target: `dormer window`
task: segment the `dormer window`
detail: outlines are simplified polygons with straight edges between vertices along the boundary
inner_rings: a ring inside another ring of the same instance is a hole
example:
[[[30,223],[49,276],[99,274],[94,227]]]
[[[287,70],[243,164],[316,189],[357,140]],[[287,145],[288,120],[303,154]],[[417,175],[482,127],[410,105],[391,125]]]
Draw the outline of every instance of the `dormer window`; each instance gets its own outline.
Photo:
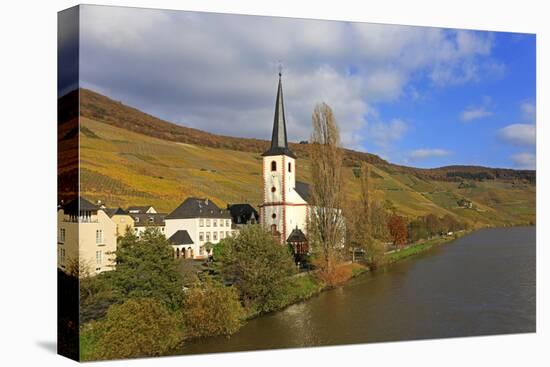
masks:
[[[272,161],[271,164],[271,171],[276,171],[277,169],[277,165],[276,161]]]

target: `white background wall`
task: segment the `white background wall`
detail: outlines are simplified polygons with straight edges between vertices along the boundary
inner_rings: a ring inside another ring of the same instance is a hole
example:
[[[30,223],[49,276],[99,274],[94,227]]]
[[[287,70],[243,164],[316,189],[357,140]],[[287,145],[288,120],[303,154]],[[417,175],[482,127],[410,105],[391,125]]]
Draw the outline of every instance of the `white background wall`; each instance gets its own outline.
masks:
[[[48,1],[7,1],[2,3],[0,14],[0,33],[2,48],[0,90],[2,105],[0,144],[2,168],[2,221],[10,224],[3,227],[2,257],[8,259],[0,269],[1,293],[0,332],[1,342],[0,365],[75,366],[74,362],[55,355],[56,325],[56,17],[56,11],[72,6],[76,1],[52,0]],[[112,1],[98,0],[93,3],[195,10],[408,24],[538,33],[537,64],[538,164],[537,291],[537,335],[486,337],[287,350],[283,351],[194,356],[98,363],[93,365],[172,366],[190,365],[219,366],[221,360],[225,366],[341,365],[345,363],[378,366],[519,366],[548,365],[550,340],[549,259],[550,218],[549,145],[540,143],[550,141],[548,104],[544,103],[549,101],[550,45],[548,14],[543,1],[527,0],[513,2],[468,0],[335,1],[325,3],[288,0],[233,0],[229,1],[199,0],[122,0]],[[35,218],[30,227],[28,218]]]

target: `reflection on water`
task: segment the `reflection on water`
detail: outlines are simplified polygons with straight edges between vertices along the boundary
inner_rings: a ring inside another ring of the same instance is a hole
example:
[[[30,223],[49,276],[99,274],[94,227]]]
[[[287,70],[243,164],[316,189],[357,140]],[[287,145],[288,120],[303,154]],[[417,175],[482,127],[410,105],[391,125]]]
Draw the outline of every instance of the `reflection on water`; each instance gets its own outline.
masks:
[[[511,333],[535,332],[535,227],[513,228],[482,230],[376,272],[358,277],[344,287],[325,292],[305,302],[291,306],[283,311],[264,316],[250,321],[237,333],[229,338],[224,337],[203,339],[185,345],[178,353],[184,354],[220,352],[403,340]]]

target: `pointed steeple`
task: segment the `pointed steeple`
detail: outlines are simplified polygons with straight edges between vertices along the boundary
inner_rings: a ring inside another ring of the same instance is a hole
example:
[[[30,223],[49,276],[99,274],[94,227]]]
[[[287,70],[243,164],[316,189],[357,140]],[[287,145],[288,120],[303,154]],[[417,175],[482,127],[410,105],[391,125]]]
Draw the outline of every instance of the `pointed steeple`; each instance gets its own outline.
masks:
[[[296,159],[296,157],[293,152],[288,148],[288,144],[284,108],[282,84],[281,76],[283,76],[279,70],[279,79],[277,92],[273,126],[272,137],[270,149],[263,154],[263,156],[286,155]]]

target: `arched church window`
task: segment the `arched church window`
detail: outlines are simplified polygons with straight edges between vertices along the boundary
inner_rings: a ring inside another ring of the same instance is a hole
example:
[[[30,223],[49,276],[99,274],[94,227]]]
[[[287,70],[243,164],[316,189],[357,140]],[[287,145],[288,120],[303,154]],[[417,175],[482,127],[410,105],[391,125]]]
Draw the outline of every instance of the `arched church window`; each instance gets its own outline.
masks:
[[[272,215],[273,220],[274,219],[278,216],[274,213]]]
[[[271,193],[272,191],[274,193],[276,190],[277,189],[273,186],[271,189]]]
[[[288,164],[288,172],[292,172],[292,165],[290,161]]]
[[[277,169],[277,165],[276,161],[272,161],[271,164],[271,171],[276,171]]]

